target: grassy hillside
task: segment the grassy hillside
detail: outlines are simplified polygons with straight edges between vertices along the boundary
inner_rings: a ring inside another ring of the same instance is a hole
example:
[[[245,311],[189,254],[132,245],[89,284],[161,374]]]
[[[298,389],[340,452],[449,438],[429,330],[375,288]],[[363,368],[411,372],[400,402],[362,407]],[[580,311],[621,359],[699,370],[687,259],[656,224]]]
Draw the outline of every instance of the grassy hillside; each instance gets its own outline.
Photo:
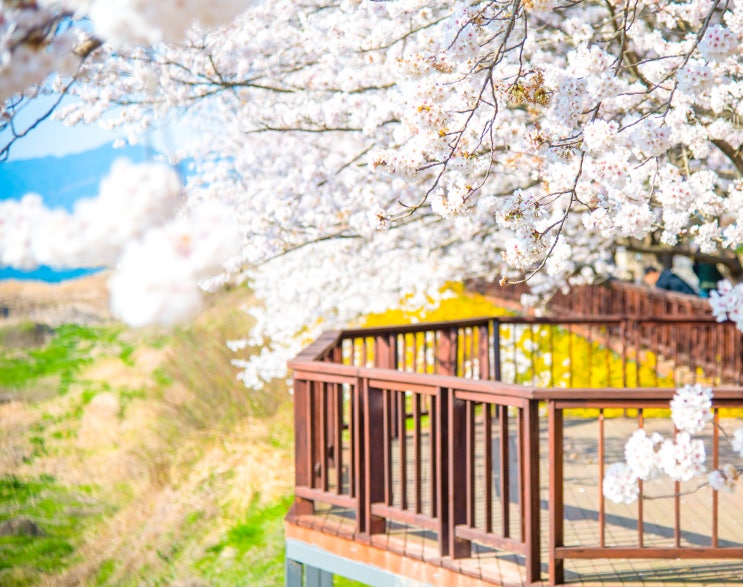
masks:
[[[292,492],[292,448],[290,395],[281,383],[257,393],[247,391],[236,379],[224,341],[245,332],[250,323],[239,307],[249,296],[244,289],[214,295],[206,312],[191,326],[172,332],[153,330],[132,332],[116,326],[63,326],[39,334],[37,325],[20,323],[0,330],[0,514],[0,584],[4,586],[39,585],[283,585],[283,520]]]

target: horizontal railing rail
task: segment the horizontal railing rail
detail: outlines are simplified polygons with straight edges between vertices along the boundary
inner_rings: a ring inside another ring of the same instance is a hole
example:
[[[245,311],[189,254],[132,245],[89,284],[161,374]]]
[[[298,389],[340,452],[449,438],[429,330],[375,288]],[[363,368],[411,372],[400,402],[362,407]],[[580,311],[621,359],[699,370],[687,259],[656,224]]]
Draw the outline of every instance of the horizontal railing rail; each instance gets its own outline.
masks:
[[[595,410],[601,423],[606,409],[619,408],[626,413],[667,406],[677,386],[687,383],[714,385],[717,405],[743,407],[740,361],[726,364],[730,344],[740,356],[739,338],[728,337],[725,325],[703,316],[649,319],[609,316],[600,318],[491,317],[457,321],[327,332],[289,363],[294,373],[295,431],[295,504],[289,519],[300,520],[325,508],[352,520],[350,532],[354,539],[371,543],[394,524],[420,528],[434,535],[440,558],[445,561],[471,556],[474,543],[522,555],[527,583],[541,579],[540,538],[540,407],[549,424],[546,451],[550,454],[549,545],[549,581],[553,584],[564,581],[564,559],[614,556],[617,551],[608,543],[564,545],[563,424],[565,410]],[[732,556],[739,551],[713,542],[708,547],[689,550],[682,544],[648,550],[646,545],[621,546],[626,557]],[[603,441],[601,435],[595,440],[599,454],[598,480],[603,477]],[[604,536],[603,497],[597,507]]]

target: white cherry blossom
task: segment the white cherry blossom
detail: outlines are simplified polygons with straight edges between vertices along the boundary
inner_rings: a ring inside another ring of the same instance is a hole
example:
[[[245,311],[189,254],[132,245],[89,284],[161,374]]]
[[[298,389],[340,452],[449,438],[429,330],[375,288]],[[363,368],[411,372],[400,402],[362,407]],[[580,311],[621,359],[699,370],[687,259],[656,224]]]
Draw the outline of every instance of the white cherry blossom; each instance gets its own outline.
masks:
[[[40,208],[32,199],[11,209],[18,222],[0,224],[0,260],[25,267],[38,262],[118,264],[125,247],[122,241],[151,242],[146,236],[205,201],[228,206],[241,239],[236,251],[227,254],[212,242],[204,250],[218,276],[187,270],[203,286],[246,280],[263,302],[252,339],[271,340],[272,346],[245,381],[282,372],[286,358],[309,333],[350,323],[369,310],[406,303],[435,304],[444,283],[472,277],[496,280],[529,278],[532,298],[545,298],[568,285],[602,280],[618,272],[608,251],[641,249],[650,241],[691,257],[701,252],[717,256],[735,273],[743,237],[742,83],[739,49],[743,27],[738,3],[685,0],[673,3],[639,0],[632,20],[613,18],[614,3],[539,1],[512,3],[484,1],[450,3],[442,0],[276,2],[95,0],[5,1],[0,30],[0,91],[6,100],[0,127],[10,131],[19,107],[34,96],[65,90],[77,100],[56,113],[69,124],[98,123],[137,143],[151,129],[174,123],[192,138],[176,140],[172,159],[192,162],[181,191],[164,218],[137,232],[138,215],[117,211],[121,225],[112,224],[95,205],[69,217]],[[732,287],[712,300],[717,316],[743,323],[743,297]],[[116,242],[100,243],[93,256],[85,245],[95,232]],[[43,239],[33,234],[38,226],[50,227]],[[151,256],[166,264],[173,251]]]
[[[608,499],[616,503],[621,503],[630,504],[637,500],[639,493],[638,478],[630,467],[624,463],[613,463],[607,470],[602,483],[602,488],[604,496]]]
[[[674,425],[680,431],[692,434],[700,432],[712,418],[712,388],[703,386],[699,384],[686,385],[679,389],[670,403]]]

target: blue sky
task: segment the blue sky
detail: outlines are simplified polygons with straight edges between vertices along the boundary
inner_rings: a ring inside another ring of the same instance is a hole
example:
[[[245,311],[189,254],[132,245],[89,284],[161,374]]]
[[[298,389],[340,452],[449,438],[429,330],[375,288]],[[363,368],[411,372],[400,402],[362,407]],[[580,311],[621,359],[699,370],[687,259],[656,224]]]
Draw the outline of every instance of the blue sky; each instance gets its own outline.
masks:
[[[83,152],[113,142],[120,136],[116,133],[104,130],[96,125],[84,125],[68,126],[50,117],[42,122],[25,137],[19,140],[12,146],[9,161],[30,159],[52,155],[57,156]],[[171,151],[177,141],[186,138],[186,131],[179,125],[166,126],[143,137],[143,143],[160,152]],[[48,97],[42,97],[31,103],[23,114],[24,118],[20,122],[20,128],[31,123],[48,111],[55,99]],[[5,144],[7,134],[0,133],[0,144]]]
[[[50,118],[41,123],[25,137],[15,142],[11,149],[9,160],[18,160],[29,159],[51,155],[58,156],[85,151],[116,140],[116,135],[95,126],[82,125],[74,127],[70,127]],[[29,105],[23,115],[20,125],[26,125],[46,112],[53,103],[53,99],[46,97],[38,99]],[[0,133],[0,139],[3,145],[7,139],[5,133]]]

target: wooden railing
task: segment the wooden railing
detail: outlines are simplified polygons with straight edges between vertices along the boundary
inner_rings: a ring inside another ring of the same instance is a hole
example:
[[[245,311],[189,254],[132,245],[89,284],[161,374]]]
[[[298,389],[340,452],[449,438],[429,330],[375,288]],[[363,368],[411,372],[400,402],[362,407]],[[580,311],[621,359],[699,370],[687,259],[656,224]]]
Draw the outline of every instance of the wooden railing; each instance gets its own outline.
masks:
[[[559,292],[551,299],[549,306],[552,311],[560,315],[568,313],[587,316],[620,315],[643,317],[674,316],[686,316],[707,317],[712,315],[711,308],[708,300],[694,296],[626,282],[612,280],[600,285],[587,285],[571,288],[567,293]]]
[[[558,292],[550,300],[546,309],[550,316],[560,318],[619,316],[635,317],[635,323],[641,326],[631,335],[643,337],[643,345],[655,348],[659,345],[665,355],[683,361],[689,352],[705,354],[704,361],[709,369],[722,368],[726,380],[739,383],[743,365],[743,334],[730,321],[715,329],[703,328],[706,333],[714,333],[714,339],[699,338],[701,331],[691,332],[687,338],[679,338],[677,329],[667,328],[661,331],[656,330],[648,319],[665,317],[702,319],[702,324],[712,317],[711,307],[708,300],[699,297],[617,280],[611,280],[602,284],[577,286],[566,292]],[[471,283],[470,287],[516,307],[522,294],[529,292],[526,284],[500,286],[496,284]],[[675,354],[674,346],[678,346],[679,356]],[[724,358],[717,358],[720,353],[725,354]],[[652,336],[661,337],[651,341]]]
[[[743,407],[741,384],[740,338],[728,335],[728,327],[708,318],[640,319],[615,316],[598,320],[504,317],[325,333],[289,364],[294,371],[296,500],[289,519],[295,521],[323,510],[341,512],[352,521],[351,538],[368,543],[395,524],[424,529],[435,535],[441,563],[471,556],[473,542],[523,556],[526,582],[541,580],[540,525],[540,453],[549,452],[549,535],[547,551],[550,584],[563,583],[565,558],[654,557],[743,558],[741,546],[721,545],[716,532],[718,512],[714,506],[710,545],[693,548],[683,545],[679,499],[675,500],[673,545],[650,548],[643,544],[643,513],[639,513],[638,544],[617,546],[606,540],[604,499],[598,495],[598,541],[594,544],[564,545],[563,421],[566,409],[597,409],[598,480],[603,478],[605,455],[603,433],[604,409],[638,410],[638,425],[643,424],[643,409],[666,406],[680,384],[701,382],[715,387],[715,418],[719,419],[719,407]],[[717,433],[712,440],[713,458],[719,462],[720,440]],[[540,435],[540,421],[549,433]]]
[[[641,318],[664,316],[684,316],[707,317],[711,316],[711,308],[708,300],[692,295],[683,294],[649,286],[616,280],[610,280],[600,284],[576,286],[565,292],[557,292],[549,301],[547,308],[551,315],[561,316],[566,315],[593,317],[597,316],[614,315],[634,316]],[[481,281],[468,282],[469,289],[480,292],[507,303],[511,306],[522,311],[521,296],[530,292],[526,283],[502,285]]]

